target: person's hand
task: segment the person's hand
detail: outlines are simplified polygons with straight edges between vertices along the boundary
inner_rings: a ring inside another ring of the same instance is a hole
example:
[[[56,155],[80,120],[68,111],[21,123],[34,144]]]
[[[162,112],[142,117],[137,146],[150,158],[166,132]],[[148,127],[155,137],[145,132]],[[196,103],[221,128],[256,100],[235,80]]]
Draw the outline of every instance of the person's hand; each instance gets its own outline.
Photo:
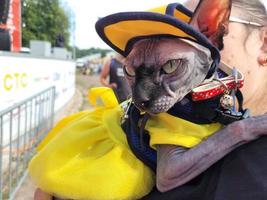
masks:
[[[117,84],[116,83],[113,83],[109,84],[109,87],[113,89],[116,89],[117,88]]]
[[[51,195],[41,190],[42,189],[37,188],[35,191],[34,196],[34,200],[52,200],[53,198]]]

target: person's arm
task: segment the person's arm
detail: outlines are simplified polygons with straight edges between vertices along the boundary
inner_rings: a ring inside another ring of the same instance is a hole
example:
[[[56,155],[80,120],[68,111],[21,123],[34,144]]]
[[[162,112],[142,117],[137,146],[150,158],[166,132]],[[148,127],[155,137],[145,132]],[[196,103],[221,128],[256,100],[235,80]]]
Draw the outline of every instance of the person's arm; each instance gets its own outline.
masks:
[[[115,88],[117,87],[116,83],[111,83],[110,85],[107,79],[109,75],[110,70],[110,66],[111,60],[110,58],[109,60],[107,60],[104,64],[103,68],[100,74],[100,81],[102,85],[106,87]]]
[[[195,147],[188,149],[172,145],[158,145],[157,148],[158,159],[157,170],[157,187],[159,191],[164,192],[179,186],[193,179],[227,154],[239,146],[255,139],[262,135],[267,135],[267,114],[261,116],[253,117],[243,120],[235,122],[220,130]]]

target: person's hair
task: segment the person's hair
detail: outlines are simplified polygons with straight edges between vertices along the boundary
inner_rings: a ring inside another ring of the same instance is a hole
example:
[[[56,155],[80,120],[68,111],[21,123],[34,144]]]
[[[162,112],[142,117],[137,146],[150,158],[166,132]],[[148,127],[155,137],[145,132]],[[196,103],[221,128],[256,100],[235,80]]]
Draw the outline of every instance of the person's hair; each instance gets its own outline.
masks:
[[[265,6],[260,0],[232,0],[232,3],[233,7],[238,8],[242,11],[242,16],[237,16],[241,19],[248,21],[255,22],[264,26],[266,26],[267,24],[267,14]]]

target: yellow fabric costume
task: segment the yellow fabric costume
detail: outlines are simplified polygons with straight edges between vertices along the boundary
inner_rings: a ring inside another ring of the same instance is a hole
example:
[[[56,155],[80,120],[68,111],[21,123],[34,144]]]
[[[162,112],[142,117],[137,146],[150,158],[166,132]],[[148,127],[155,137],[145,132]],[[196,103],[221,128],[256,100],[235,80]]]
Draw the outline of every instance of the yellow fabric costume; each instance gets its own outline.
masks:
[[[64,119],[58,123],[37,148],[38,152],[31,161],[29,167],[29,173],[36,184],[45,191],[59,197],[71,199],[113,200],[132,199],[138,199],[150,192],[155,183],[155,175],[149,168],[136,158],[129,148],[125,134],[119,125],[124,112],[118,103],[112,91],[107,88],[95,88],[90,91],[89,96],[89,100],[96,108],[92,111],[86,111],[75,114]],[[150,144],[155,149],[157,144],[171,144],[178,145],[190,148],[196,145],[205,138],[222,127],[219,124],[199,125],[171,116],[166,112],[150,118],[146,126],[146,130],[148,130],[151,137]]]

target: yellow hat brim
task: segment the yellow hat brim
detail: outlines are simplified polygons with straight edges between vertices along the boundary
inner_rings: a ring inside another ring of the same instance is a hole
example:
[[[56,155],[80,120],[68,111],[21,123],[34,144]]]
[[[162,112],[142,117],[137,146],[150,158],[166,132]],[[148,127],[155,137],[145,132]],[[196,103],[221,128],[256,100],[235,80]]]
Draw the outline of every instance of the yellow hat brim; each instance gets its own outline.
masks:
[[[163,22],[159,21],[145,20],[129,20],[125,21],[122,21],[115,24],[109,25],[104,28],[104,33],[109,41],[112,41],[113,45],[114,45],[122,51],[125,53],[128,42],[130,42],[133,38],[148,37],[163,35],[165,36],[170,35],[179,37],[184,38],[189,38],[194,40],[194,38],[189,35],[182,30],[170,24]]]
[[[175,3],[160,7],[152,9],[148,12],[131,12],[117,13],[103,18],[99,20],[96,24],[96,28],[97,32],[102,39],[110,46],[115,50],[125,56],[128,54],[132,45],[136,40],[148,37],[175,37],[186,38],[192,40],[197,40],[196,38],[186,31],[189,27],[188,23],[191,19],[192,13],[180,4]]]
[[[209,41],[207,37],[191,26],[189,22],[190,22],[192,15],[191,11],[190,11],[180,4],[174,3],[163,7],[154,9],[149,12],[125,12],[113,14],[98,20],[96,24],[96,30],[101,39],[113,49],[125,57],[129,54],[136,42],[142,39],[149,38],[173,38],[173,37],[186,39],[198,43],[211,51],[211,56],[214,61],[207,77],[211,77],[219,63],[220,59],[219,50]]]
[[[166,6],[154,9],[148,12],[126,12],[113,14],[100,19],[96,24],[96,30],[99,36],[113,49],[125,57],[128,55],[136,42],[142,39],[149,38],[173,38],[173,37],[186,39],[198,43],[211,51],[211,56],[213,59],[215,64],[211,68],[209,76],[214,72],[216,67],[219,62],[220,58],[219,50],[211,44],[207,37],[192,27],[189,22],[190,22],[192,15],[191,11],[190,11],[180,4],[174,3]]]

